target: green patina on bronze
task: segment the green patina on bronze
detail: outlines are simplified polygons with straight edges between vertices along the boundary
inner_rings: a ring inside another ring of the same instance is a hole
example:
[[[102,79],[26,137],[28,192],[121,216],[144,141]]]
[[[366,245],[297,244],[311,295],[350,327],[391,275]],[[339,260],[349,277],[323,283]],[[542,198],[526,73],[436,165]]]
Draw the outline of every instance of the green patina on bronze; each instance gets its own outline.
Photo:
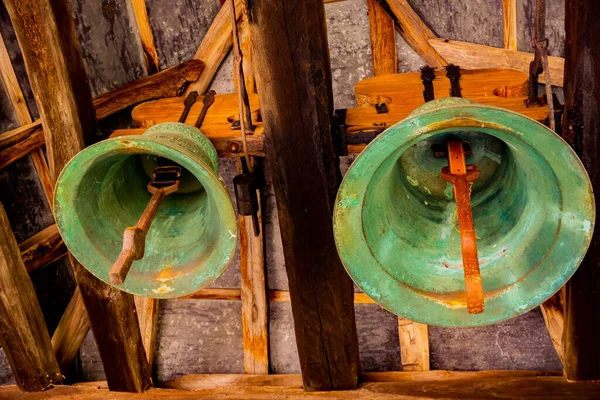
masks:
[[[151,179],[154,168],[159,165],[170,165],[174,162],[183,167],[180,190],[164,199],[148,233],[144,258],[134,262],[125,282],[117,287],[127,292],[146,297],[167,298],[180,297],[194,292],[210,284],[223,273],[233,258],[237,242],[237,218],[228,192],[218,174],[218,156],[211,142],[195,128],[179,123],[163,123],[150,128],[142,136],[127,136],[106,140],[85,149],[70,161],[61,174],[56,185],[54,207],[58,229],[69,250],[79,262],[98,278],[111,285],[108,274],[121,249],[124,229],[136,224],[151,197],[146,186]]]
[[[432,325],[465,327],[485,325],[512,318],[536,307],[560,289],[577,269],[590,243],[595,221],[595,206],[591,185],[585,170],[577,156],[560,137],[543,125],[522,115],[498,108],[479,105],[465,99],[444,99],[427,103],[406,119],[388,129],[367,147],[354,162],[344,179],[337,196],[334,213],[334,232],[339,254],[349,274],[368,296],[391,312],[408,319]],[[473,183],[471,200],[485,295],[485,312],[473,315],[467,313],[460,244],[452,186],[441,178],[441,169],[448,164],[447,159],[433,158],[432,144],[447,141],[452,137],[471,143],[472,154],[466,161],[479,167],[480,177]]]

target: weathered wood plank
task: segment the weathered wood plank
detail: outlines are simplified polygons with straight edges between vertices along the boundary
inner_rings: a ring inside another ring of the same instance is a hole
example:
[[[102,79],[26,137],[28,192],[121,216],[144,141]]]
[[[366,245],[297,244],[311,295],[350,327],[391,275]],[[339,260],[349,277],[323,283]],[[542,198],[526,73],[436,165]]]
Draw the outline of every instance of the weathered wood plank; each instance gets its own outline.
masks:
[[[248,386],[248,382],[258,378],[247,375],[238,376],[233,379],[226,376],[198,376],[198,382],[202,379],[213,380],[212,386],[207,382],[198,390],[164,389],[152,389],[144,394],[110,393],[105,389],[99,389],[93,385],[77,386],[60,386],[45,393],[24,395],[14,387],[0,388],[0,398],[23,399],[33,400],[59,398],[64,400],[77,399],[129,399],[133,398],[180,399],[202,398],[221,399],[243,398],[248,399],[301,399],[306,398],[383,400],[388,399],[408,400],[413,399],[472,399],[476,398],[531,399],[570,399],[577,400],[598,398],[600,394],[600,385],[585,382],[569,383],[564,378],[534,371],[493,371],[471,372],[431,371],[429,372],[367,374],[367,381],[354,391],[336,391],[328,393],[305,393],[297,386],[298,376],[288,375],[280,378],[268,376],[261,377],[265,383]],[[226,382],[233,381],[233,386],[217,385],[217,381]],[[282,383],[283,387],[267,383]]]
[[[510,50],[518,51],[517,44],[517,0],[502,0],[503,14],[504,43],[504,48]]]
[[[68,0],[31,0],[17,1],[11,0],[5,2],[18,38],[29,77],[41,115],[50,167],[50,176],[55,180],[66,163],[84,147],[94,131],[95,117],[91,94],[77,41],[71,9]],[[134,313],[133,297],[103,283],[93,276],[74,259],[70,257],[102,356],[109,384],[112,390],[143,391],[150,383],[150,373],[144,352],[137,319]],[[84,314],[74,316],[84,319]]]
[[[66,374],[70,367],[85,337],[91,326],[81,293],[80,289],[77,287],[51,339],[53,348],[62,373]]]
[[[63,241],[58,232],[57,226],[53,224],[18,245],[21,251],[21,257],[29,273],[37,269],[45,266],[67,255],[68,251]]]
[[[339,172],[331,138],[331,121],[333,113],[330,64],[329,60],[323,0],[289,1],[266,0],[252,4],[251,11],[255,22],[251,24],[254,62],[266,140],[266,152],[276,197],[294,318],[297,344],[305,391],[355,388],[360,370],[353,306],[353,286],[340,261],[333,242],[332,223],[332,206],[339,182]]]
[[[403,38],[423,59],[427,64],[433,67],[441,68],[448,64],[444,58],[432,47],[428,40],[436,38],[436,36],[426,24],[421,19],[411,6],[406,0],[384,0],[395,19],[398,24],[398,28],[399,32]]]
[[[239,216],[240,247],[239,251],[240,261],[243,347],[244,351],[244,373],[249,374],[269,374],[268,304],[266,292],[263,242],[262,209],[258,213],[260,231],[259,235],[255,236],[251,216]],[[237,164],[238,173],[242,172],[240,160]],[[259,207],[261,206],[260,195],[258,191]]]
[[[597,21],[600,17],[600,2],[592,2],[580,0],[567,0],[565,4],[566,9],[565,24],[566,36],[565,59],[565,102],[563,126],[565,139],[572,145],[582,160],[588,172],[595,193],[600,192],[600,118],[599,110],[600,87],[594,82],[600,74],[600,25]],[[600,324],[600,271],[598,267],[600,260],[600,231],[596,230],[592,238],[591,246],[579,268],[566,285],[564,341],[564,366],[566,378],[572,381],[600,380],[600,336],[597,329]],[[596,208],[600,205],[596,195]]]
[[[33,123],[0,135],[0,149],[3,141],[4,143],[13,143],[0,151],[0,169],[1,169],[32,152],[42,148],[45,144],[44,131],[43,131],[40,123]]]
[[[159,64],[157,51],[155,46],[154,39],[147,12],[145,0],[131,0],[136,21],[140,35],[144,56],[147,74],[151,75],[159,71]]]
[[[373,71],[375,76],[398,73],[398,68],[395,23],[391,16],[384,10],[377,0],[367,0],[370,29],[370,36],[373,64]]]
[[[62,382],[61,374],[53,351],[43,315],[36,296],[35,290],[22,261],[15,237],[11,230],[9,221],[3,206],[0,203],[0,342],[10,363],[16,382],[21,389],[27,391],[39,391],[44,390],[54,384]]]
[[[465,69],[487,69],[491,68],[512,69],[528,74],[529,65],[535,56],[531,53],[521,52],[464,42],[442,39],[430,39],[429,43],[443,56],[446,61],[459,65]],[[549,56],[548,59],[552,85],[562,87],[564,78],[564,58]],[[545,79],[543,73],[540,77],[540,82]]]
[[[398,334],[399,334],[402,369],[404,371],[430,371],[430,366],[429,343],[428,329],[427,325],[405,320],[399,319],[398,324]]]
[[[196,60],[191,60],[175,66],[153,75],[145,77],[94,98],[93,104],[96,109],[96,116],[99,120],[107,117],[130,106],[150,100],[168,97],[173,97],[181,95],[190,83],[198,80],[204,68],[204,64],[200,61]]]

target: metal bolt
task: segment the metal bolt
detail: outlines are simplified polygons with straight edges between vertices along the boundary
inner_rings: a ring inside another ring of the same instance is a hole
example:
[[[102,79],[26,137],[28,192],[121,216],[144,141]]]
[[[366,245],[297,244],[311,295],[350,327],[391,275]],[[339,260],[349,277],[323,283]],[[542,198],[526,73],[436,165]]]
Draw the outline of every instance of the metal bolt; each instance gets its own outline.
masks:
[[[242,146],[240,142],[235,141],[232,141],[228,142],[228,147],[231,153],[237,153],[241,152],[242,148]]]

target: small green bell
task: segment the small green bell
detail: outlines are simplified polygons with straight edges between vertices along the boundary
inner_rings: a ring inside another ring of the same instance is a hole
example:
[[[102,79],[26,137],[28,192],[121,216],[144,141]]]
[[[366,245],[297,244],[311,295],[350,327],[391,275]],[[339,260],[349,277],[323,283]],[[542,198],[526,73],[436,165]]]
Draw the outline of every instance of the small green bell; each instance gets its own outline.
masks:
[[[141,296],[159,298],[172,298],[188,295],[210,284],[223,273],[233,258],[237,243],[237,218],[228,192],[218,175],[218,155],[211,142],[197,129],[181,123],[163,123],[152,127],[140,136],[126,136],[106,140],[86,148],[70,161],[59,177],[55,191],[54,210],[59,231],[69,250],[78,261],[98,278],[111,285],[109,273],[122,250],[124,229],[136,225],[152,196],[147,189],[157,167],[173,165],[181,167],[178,190],[164,198],[147,234],[142,259],[134,261],[124,283],[115,286],[124,291]]]
[[[411,320],[433,325],[463,327],[486,325],[515,317],[536,307],[560,289],[577,269],[590,243],[595,221],[595,206],[591,185],[585,169],[573,151],[560,137],[543,125],[519,114],[498,108],[479,105],[466,99],[450,98],[430,102],[418,109],[406,119],[388,129],[367,147],[351,166],[340,187],[334,208],[334,235],[340,257],[351,277],[366,294],[389,311]],[[485,310],[477,315],[468,312],[457,206],[453,186],[442,177],[442,168],[448,166],[449,158],[437,158],[434,149],[454,141],[470,144],[466,163],[477,168],[478,177],[468,185],[476,240]]]

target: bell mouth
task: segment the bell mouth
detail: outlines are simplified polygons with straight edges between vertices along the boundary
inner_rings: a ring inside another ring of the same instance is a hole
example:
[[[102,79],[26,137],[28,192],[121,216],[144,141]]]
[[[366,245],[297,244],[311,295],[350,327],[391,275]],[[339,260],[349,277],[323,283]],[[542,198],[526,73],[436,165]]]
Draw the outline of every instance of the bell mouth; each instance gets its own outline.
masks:
[[[411,320],[442,326],[477,326],[498,322],[521,314],[537,306],[557,291],[576,270],[590,243],[595,217],[595,207],[590,183],[584,168],[569,146],[560,138],[541,124],[515,113],[496,108],[473,105],[461,105],[418,114],[390,128],[367,147],[350,168],[338,193],[334,213],[334,232],[339,254],[350,275],[366,294],[391,312]],[[470,143],[473,152],[466,162],[478,166],[480,175],[471,188],[471,200],[485,299],[485,312],[476,315],[468,314],[467,309],[459,234],[452,186],[441,178],[441,168],[448,165],[447,158],[434,158],[432,146],[451,139]]]
[[[237,223],[230,196],[213,167],[194,152],[172,143],[164,138],[143,135],[110,139],[91,146],[81,152],[65,167],[57,183],[55,197],[55,212],[58,228],[69,250],[82,265],[104,282],[111,284],[108,273],[121,251],[124,231],[128,226],[135,226],[152,196],[146,188],[155,167],[163,165],[177,165],[182,167],[181,190],[165,197],[147,235],[144,258],[134,262],[125,282],[117,287],[127,292],[145,297],[168,298],[186,296],[210,284],[222,274],[234,256],[237,240]]]

